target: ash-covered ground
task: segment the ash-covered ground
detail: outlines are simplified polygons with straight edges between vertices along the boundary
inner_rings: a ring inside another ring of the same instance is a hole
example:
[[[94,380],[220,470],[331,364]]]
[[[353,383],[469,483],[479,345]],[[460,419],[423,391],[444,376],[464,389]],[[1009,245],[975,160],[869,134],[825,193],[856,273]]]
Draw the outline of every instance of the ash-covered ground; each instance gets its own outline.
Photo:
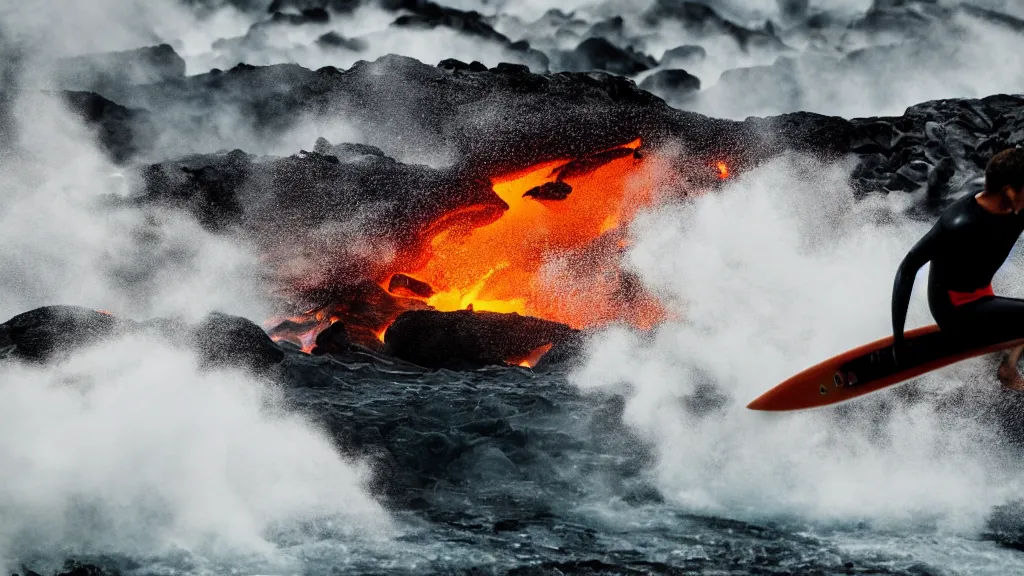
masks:
[[[965,362],[847,406],[804,413],[764,415],[743,408],[750,399],[809,364],[889,333],[889,295],[897,264],[945,204],[978,187],[989,156],[1024,141],[1024,10],[1012,0],[676,1],[301,0],[57,1],[0,4],[0,557],[0,568],[16,574],[1013,574],[1024,568],[1024,397],[998,388],[991,357]],[[539,319],[470,310],[431,312],[429,296],[448,287],[416,280],[414,271],[438,266],[439,238],[465,238],[511,214],[565,213],[581,199],[611,189],[609,218],[530,221],[521,248],[540,249],[526,305]],[[1016,251],[995,281],[996,292],[1018,295],[1024,262]],[[525,193],[501,196],[500,182],[555,165]],[[920,282],[908,323],[931,323]]]

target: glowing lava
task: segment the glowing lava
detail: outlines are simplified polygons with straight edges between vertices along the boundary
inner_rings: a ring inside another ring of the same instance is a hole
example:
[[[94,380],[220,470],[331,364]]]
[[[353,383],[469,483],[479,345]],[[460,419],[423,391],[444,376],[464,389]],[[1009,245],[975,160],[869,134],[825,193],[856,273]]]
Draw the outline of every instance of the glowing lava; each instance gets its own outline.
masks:
[[[426,265],[405,275],[430,285],[436,292],[424,301],[441,312],[468,309],[479,311],[512,312],[562,322],[578,329],[621,320],[646,329],[662,318],[662,310],[655,300],[628,285],[619,268],[619,255],[623,242],[622,225],[629,223],[637,211],[651,204],[654,185],[649,171],[643,170],[644,160],[634,153],[640,144],[640,140],[578,161],[562,160],[543,163],[523,172],[493,179],[494,190],[510,208],[493,223],[470,230],[450,228],[439,231],[431,240]],[[542,194],[523,195],[541,186],[559,181],[561,197],[548,199]],[[565,184],[571,188],[566,197]]]
[[[518,358],[511,358],[506,361],[510,366],[518,366],[528,368],[534,368],[538,364],[545,354],[551,350],[554,345],[550,343],[542,345],[533,350],[524,357]]]
[[[728,166],[725,162],[720,161],[715,164],[718,173],[718,177],[723,180],[729,178],[730,174]]]

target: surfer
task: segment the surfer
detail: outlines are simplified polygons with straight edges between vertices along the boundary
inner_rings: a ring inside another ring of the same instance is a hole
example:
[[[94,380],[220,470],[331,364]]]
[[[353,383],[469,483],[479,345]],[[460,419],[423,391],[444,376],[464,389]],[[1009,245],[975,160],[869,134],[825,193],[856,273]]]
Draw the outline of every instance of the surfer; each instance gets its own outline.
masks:
[[[941,330],[965,337],[988,340],[1017,338],[1024,333],[1024,300],[995,296],[991,286],[992,277],[1005,261],[1024,228],[1024,149],[1006,149],[993,156],[986,167],[984,190],[977,194],[968,194],[945,209],[933,227],[908,253],[898,268],[894,284],[892,300],[892,317],[894,336],[894,355],[898,365],[906,352],[904,326],[914,281],[918,270],[926,263],[931,262],[928,280],[928,300],[931,313]],[[1022,345],[1010,351],[997,370],[998,378],[1006,388],[1024,390],[1024,379],[1016,368],[1024,349]]]

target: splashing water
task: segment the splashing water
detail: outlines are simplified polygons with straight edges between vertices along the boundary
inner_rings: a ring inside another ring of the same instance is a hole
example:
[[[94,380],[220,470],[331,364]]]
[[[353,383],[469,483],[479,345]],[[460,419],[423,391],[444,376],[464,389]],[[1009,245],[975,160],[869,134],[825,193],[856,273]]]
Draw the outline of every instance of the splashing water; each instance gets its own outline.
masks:
[[[999,435],[981,422],[952,420],[927,403],[903,406],[888,414],[880,402],[867,402],[856,411],[827,410],[766,415],[745,410],[746,402],[785,378],[818,361],[890,333],[889,298],[895,268],[911,244],[926,230],[925,224],[894,216],[902,200],[896,196],[853,202],[845,167],[785,156],[737,178],[717,194],[649,212],[636,220],[630,260],[649,289],[677,308],[685,320],[666,323],[648,338],[626,328],[603,332],[592,344],[587,362],[571,378],[580,388],[622,390],[628,400],[624,419],[658,446],[655,475],[663,495],[691,510],[744,518],[798,517],[811,522],[867,522],[879,528],[926,524],[958,532],[978,531],[992,506],[1004,502],[1020,490],[1019,464],[1010,457]],[[928,375],[921,382],[931,393],[966,385],[997,390],[993,373],[978,359]],[[920,284],[910,310],[909,327],[931,322]]]

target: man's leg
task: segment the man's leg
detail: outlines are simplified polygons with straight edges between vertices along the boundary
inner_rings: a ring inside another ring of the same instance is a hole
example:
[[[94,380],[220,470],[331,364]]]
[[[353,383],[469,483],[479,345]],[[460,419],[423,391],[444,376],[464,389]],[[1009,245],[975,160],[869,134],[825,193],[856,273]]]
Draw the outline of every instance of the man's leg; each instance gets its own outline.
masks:
[[[958,321],[964,323],[964,329],[987,341],[1007,341],[1024,337],[1024,300],[1004,297],[990,297],[968,304],[957,309]],[[1011,349],[996,373],[1005,388],[1024,391],[1024,379],[1016,367],[1024,351],[1024,345]]]
[[[1018,363],[1022,353],[1024,353],[1024,345],[1012,349],[1008,354],[999,367],[997,374],[1004,387],[1016,390],[1024,390],[1024,380],[1017,368]]]

